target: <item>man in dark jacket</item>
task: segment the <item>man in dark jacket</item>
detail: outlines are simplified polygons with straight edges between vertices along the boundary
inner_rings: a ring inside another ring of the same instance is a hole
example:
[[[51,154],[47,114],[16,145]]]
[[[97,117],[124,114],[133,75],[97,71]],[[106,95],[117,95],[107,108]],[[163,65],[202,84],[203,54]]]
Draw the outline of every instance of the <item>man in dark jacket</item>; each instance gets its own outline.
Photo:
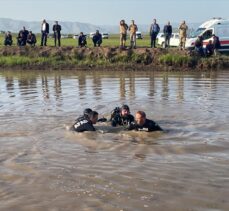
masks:
[[[56,43],[58,40],[58,45],[60,48],[61,44],[60,40],[61,38],[61,32],[60,34],[61,30],[61,25],[58,24],[58,21],[55,21],[55,24],[53,25],[54,39],[55,47],[57,43]]]
[[[26,45],[27,37],[29,33],[29,32],[24,26],[22,30],[23,37],[22,37],[24,45]]]
[[[36,42],[37,42],[36,37],[34,33],[31,32],[33,31],[30,31],[27,37],[27,43],[31,45],[31,46],[35,46]]]
[[[88,116],[83,116],[77,119],[73,126],[72,127],[73,130],[77,132],[91,131],[95,131],[95,129],[93,125],[94,123],[95,125],[98,119],[98,113],[95,111],[91,111],[93,112],[90,112]]]
[[[172,25],[171,27],[169,20],[166,26],[165,24],[163,31],[165,40],[165,48],[170,47],[170,40],[172,33]]]
[[[46,21],[45,19],[44,19],[41,25],[41,46],[47,46],[47,39],[49,32],[49,25]]]
[[[118,125],[128,127],[133,121],[134,123],[134,117],[130,114],[130,110],[128,105],[123,105],[119,111],[117,110],[111,117],[111,124],[114,128],[115,127]]]
[[[212,40],[209,40],[208,44],[206,45],[205,52],[205,56],[207,56],[208,57],[213,55],[214,51],[214,46],[212,42]]]
[[[5,35],[4,45],[7,46],[7,45],[11,46],[13,42],[12,37],[12,35],[10,31],[8,31]]]
[[[220,49],[221,45],[219,39],[219,37],[214,34],[213,35],[213,39],[214,53],[216,56],[218,53],[218,49]]]
[[[156,48],[156,40],[157,36],[160,31],[160,27],[159,26],[156,22],[156,19],[154,19],[152,24],[151,25],[150,29],[151,43],[151,48],[154,48],[152,47]]]
[[[85,47],[87,44],[86,37],[87,36],[82,33],[84,32],[81,32],[79,37],[78,38],[78,46],[81,47]]]
[[[135,122],[130,124],[130,126],[126,129],[130,130],[143,131],[149,132],[158,131],[163,131],[161,127],[156,123],[152,120],[147,119],[146,116],[145,112],[142,111],[138,111],[136,114],[135,118]]]
[[[102,43],[102,36],[99,32],[99,30],[96,30],[96,32],[92,39],[93,43],[94,43],[94,47],[96,47],[98,44],[99,48]]]

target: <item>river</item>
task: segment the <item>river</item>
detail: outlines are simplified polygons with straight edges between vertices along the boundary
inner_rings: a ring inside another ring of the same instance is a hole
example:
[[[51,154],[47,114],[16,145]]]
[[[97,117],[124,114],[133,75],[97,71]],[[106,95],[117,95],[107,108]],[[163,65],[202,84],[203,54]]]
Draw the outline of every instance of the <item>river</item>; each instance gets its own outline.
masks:
[[[141,210],[152,211],[229,211],[229,206],[229,137],[229,72],[223,71],[216,72],[170,73],[142,72],[88,72],[58,71],[49,73],[22,71],[1,71],[0,77],[0,211],[42,211],[46,210],[55,211],[137,211]],[[108,117],[114,107],[129,104],[132,114],[139,110],[144,110],[149,118],[157,122],[165,131],[149,133],[141,132],[127,132],[119,128],[111,128],[108,123],[100,123],[96,125],[97,132],[78,134],[67,130],[82,113],[85,108],[89,107],[99,112],[100,117]]]

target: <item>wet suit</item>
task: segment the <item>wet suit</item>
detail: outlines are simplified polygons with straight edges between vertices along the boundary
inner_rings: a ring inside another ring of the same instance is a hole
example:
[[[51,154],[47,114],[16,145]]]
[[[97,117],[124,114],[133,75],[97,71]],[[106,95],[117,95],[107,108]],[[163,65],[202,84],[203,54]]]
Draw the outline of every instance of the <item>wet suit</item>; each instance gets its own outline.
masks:
[[[95,129],[92,123],[88,118],[87,116],[81,116],[83,117],[78,117],[80,118],[76,119],[76,121],[72,127],[73,130],[77,132],[91,131],[95,131]]]
[[[118,126],[116,125],[127,126],[134,122],[134,117],[130,114],[126,116],[123,116],[123,118],[120,114],[116,114],[111,120],[111,125],[114,127]]]
[[[143,131],[149,132],[156,131],[163,131],[161,127],[155,122],[152,120],[146,119],[145,123],[141,126],[136,123],[131,123],[129,127],[126,129],[130,130]]]

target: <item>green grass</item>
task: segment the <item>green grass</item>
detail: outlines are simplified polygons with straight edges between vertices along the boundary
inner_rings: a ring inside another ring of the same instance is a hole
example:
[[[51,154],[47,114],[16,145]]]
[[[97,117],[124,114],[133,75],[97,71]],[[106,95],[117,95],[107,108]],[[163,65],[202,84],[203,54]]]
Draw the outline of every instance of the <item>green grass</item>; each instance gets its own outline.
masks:
[[[107,47],[115,47],[119,46],[119,34],[114,34],[110,35],[109,39],[103,39],[103,41],[102,46]],[[62,38],[61,41],[61,45],[64,46],[78,46],[78,39],[68,38]],[[150,37],[149,35],[145,35],[143,39],[137,39],[137,46],[140,47],[149,47],[150,45]],[[48,46],[54,46],[54,39],[52,38],[48,38],[47,43]],[[3,46],[4,44],[4,34],[0,34],[0,46]],[[87,38],[88,47],[93,47],[93,43],[91,39],[92,38]],[[39,33],[37,36],[36,34],[37,40],[37,44],[35,45],[40,45],[41,39],[41,37]],[[13,44],[15,47],[17,43],[16,39],[17,35],[15,34],[13,34]],[[130,44],[129,36],[126,43],[127,46],[131,45]]]
[[[189,61],[190,63],[192,58],[188,56],[175,54],[164,54],[166,55],[161,55],[159,58],[159,62],[162,64],[179,66],[182,66],[189,63]]]

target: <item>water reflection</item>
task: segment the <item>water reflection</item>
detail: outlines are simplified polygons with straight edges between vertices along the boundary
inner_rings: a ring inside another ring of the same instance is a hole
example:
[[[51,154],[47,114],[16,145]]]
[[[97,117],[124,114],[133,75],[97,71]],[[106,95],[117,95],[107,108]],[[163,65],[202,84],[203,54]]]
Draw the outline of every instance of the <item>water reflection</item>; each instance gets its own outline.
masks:
[[[41,78],[42,85],[42,89],[44,101],[45,101],[45,100],[50,98],[49,93],[49,89],[48,80],[46,75],[42,75]]]
[[[80,72],[72,76],[70,81],[58,73],[51,74],[40,74],[39,78],[35,73],[30,74],[23,73],[14,75],[9,73],[2,74],[5,80],[5,85],[6,91],[14,96],[15,89],[19,89],[21,96],[27,96],[29,95],[33,98],[38,97],[40,92],[44,102],[48,100],[54,100],[60,108],[64,100],[69,94],[77,100],[78,96],[80,100],[89,99],[101,100],[104,93],[109,94],[110,97],[119,95],[118,100],[122,102],[128,101],[134,99],[148,96],[150,100],[154,98],[156,93],[161,99],[167,101],[175,96],[179,102],[183,101],[188,90],[185,91],[184,86],[190,87],[190,92],[193,87],[198,87],[201,95],[207,97],[209,92],[213,98],[217,92],[217,73],[210,73],[194,74],[186,76],[184,73],[172,73],[174,74],[165,73],[161,75],[152,72],[136,73],[129,72],[127,73],[109,73],[104,74],[96,73],[88,73]],[[188,95],[192,95],[191,91]],[[51,99],[53,95],[55,98]],[[63,87],[65,91],[63,93]]]

